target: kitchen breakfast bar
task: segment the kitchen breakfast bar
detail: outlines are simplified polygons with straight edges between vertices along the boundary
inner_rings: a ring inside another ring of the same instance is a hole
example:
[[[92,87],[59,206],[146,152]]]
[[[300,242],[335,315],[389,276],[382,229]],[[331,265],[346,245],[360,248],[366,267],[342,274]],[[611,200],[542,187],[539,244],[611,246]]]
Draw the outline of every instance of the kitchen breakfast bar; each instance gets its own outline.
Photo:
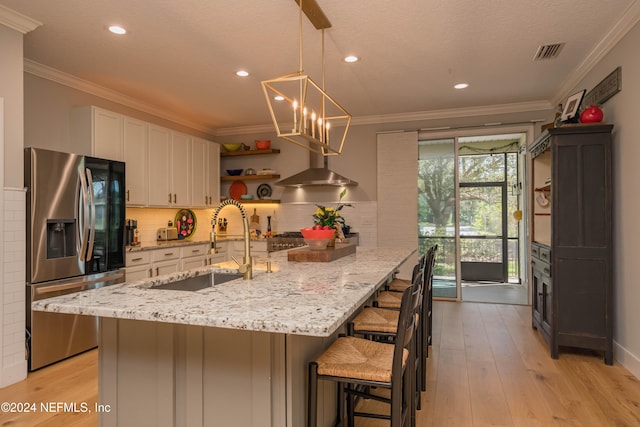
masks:
[[[169,283],[185,283],[196,276],[222,277],[222,273],[235,273],[233,262],[49,299],[33,303],[33,310],[100,316],[99,373],[99,404],[108,409],[100,413],[101,426],[206,426],[297,427],[305,425],[307,362],[323,351],[344,329],[345,324],[373,295],[415,250],[407,248],[358,247],[356,253],[331,262],[289,262],[285,251],[272,253],[269,257],[256,261],[253,280],[236,279],[193,291],[161,289]],[[319,426],[329,426],[335,420],[335,385],[321,383],[319,394]],[[272,272],[265,272],[268,259]]]

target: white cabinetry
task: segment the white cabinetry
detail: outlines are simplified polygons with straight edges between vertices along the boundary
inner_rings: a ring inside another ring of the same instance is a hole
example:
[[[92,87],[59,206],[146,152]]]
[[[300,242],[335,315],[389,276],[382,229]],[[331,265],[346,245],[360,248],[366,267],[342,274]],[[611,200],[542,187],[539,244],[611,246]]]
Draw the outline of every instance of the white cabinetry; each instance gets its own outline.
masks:
[[[149,155],[148,159],[149,175],[149,198],[148,202],[150,206],[155,206],[166,207],[170,206],[172,198],[171,189],[170,166],[171,140],[170,130],[153,125],[149,126]]]
[[[252,258],[261,257],[267,257],[267,244],[266,240],[252,240],[250,243],[250,249]],[[230,242],[230,247],[228,259],[232,259],[234,257],[239,261],[241,261],[244,254],[244,241],[240,240],[235,240]]]
[[[188,177],[191,179],[190,192],[191,199],[190,206],[197,208],[204,208],[217,206],[219,199],[220,178],[219,169],[219,157],[220,153],[219,144],[195,137],[191,137],[191,154],[190,165]]]
[[[187,135],[182,134],[150,124],[149,133],[149,206],[168,207],[180,206],[189,207],[191,203],[190,192],[190,185],[191,179],[189,173],[191,146],[191,138]]]
[[[126,164],[126,201],[127,205],[140,206],[144,206],[148,204],[148,170],[147,166],[148,152],[148,131],[149,125],[142,121],[127,117],[124,117],[123,125],[124,141],[124,160]]]
[[[188,135],[176,132],[172,132],[172,141],[170,163],[171,182],[172,206],[190,207],[192,202],[191,193],[191,187],[192,179],[190,171],[191,161],[192,138]]]
[[[164,249],[154,250],[152,254],[152,265],[154,276],[159,276],[180,271],[180,248],[174,247]]]
[[[209,264],[215,264],[225,262],[229,259],[228,251],[229,243],[231,242],[224,242],[216,241],[216,253],[209,255]]]
[[[191,206],[194,207],[205,208],[208,204],[208,187],[207,183],[209,142],[199,138],[192,138],[191,165]]]
[[[186,247],[181,248],[181,269],[182,271],[205,266],[208,265],[208,244],[203,244],[201,245],[193,245]]]
[[[129,206],[173,207],[189,207],[204,208],[218,205],[219,199],[219,160],[220,152],[218,144],[109,111],[94,106],[74,107],[71,114],[71,135],[73,151],[102,158],[126,162],[126,201]]]
[[[130,281],[143,279],[179,271],[181,266],[180,257],[180,248],[174,247],[169,248],[159,249],[153,250],[129,252],[126,255],[126,281]]]
[[[87,106],[74,108],[71,114],[71,135],[72,145],[77,153],[89,153],[93,156],[113,160],[124,161],[123,132],[123,116],[94,106]],[[87,144],[90,143],[90,152],[87,151]]]
[[[207,171],[206,175],[207,203],[208,207],[214,207],[218,205],[220,200],[220,145],[216,143],[207,141]]]
[[[126,252],[126,261],[125,280],[128,281],[140,280],[152,277],[153,273],[151,266],[151,251],[138,251],[134,252]]]

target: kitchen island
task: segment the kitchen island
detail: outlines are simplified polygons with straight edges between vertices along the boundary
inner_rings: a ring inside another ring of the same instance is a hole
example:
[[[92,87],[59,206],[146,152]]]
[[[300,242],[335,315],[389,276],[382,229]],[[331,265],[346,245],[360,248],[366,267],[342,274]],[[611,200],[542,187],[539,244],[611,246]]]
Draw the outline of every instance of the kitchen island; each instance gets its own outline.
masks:
[[[256,264],[253,281],[238,279],[196,291],[158,290],[156,286],[211,272],[231,272],[235,264],[229,263],[53,298],[32,304],[35,310],[100,316],[99,397],[101,405],[109,405],[110,411],[101,413],[101,426],[283,426],[300,426],[305,424],[307,363],[329,345],[343,329],[345,322],[364,305],[414,250],[404,248],[358,248],[356,254],[328,263],[310,263],[288,262],[285,251],[270,254],[272,273],[265,272],[266,265]],[[335,412],[334,388],[329,384],[320,393],[321,425],[331,425]]]

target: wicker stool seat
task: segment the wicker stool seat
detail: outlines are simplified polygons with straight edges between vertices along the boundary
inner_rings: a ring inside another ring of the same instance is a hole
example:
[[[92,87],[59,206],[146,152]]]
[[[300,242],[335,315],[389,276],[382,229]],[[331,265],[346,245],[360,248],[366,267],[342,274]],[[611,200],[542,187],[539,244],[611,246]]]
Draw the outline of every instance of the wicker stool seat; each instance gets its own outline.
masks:
[[[316,359],[317,365],[317,374],[322,375],[372,381],[391,382],[392,376],[392,365],[394,349],[394,344],[381,343],[365,339],[349,336],[338,338],[321,356]],[[402,366],[406,364],[409,354],[409,350],[403,349]]]
[[[389,282],[387,286],[388,290],[397,292],[401,292],[408,287],[411,286],[411,281],[408,279],[394,278]]]
[[[354,331],[373,331],[392,334],[395,334],[397,330],[397,324],[399,315],[399,311],[384,309],[385,308],[367,307],[360,312],[351,322]]]
[[[387,291],[383,291],[378,294],[377,299],[377,306],[381,308],[394,309],[400,309],[401,298],[402,294],[397,292]]]

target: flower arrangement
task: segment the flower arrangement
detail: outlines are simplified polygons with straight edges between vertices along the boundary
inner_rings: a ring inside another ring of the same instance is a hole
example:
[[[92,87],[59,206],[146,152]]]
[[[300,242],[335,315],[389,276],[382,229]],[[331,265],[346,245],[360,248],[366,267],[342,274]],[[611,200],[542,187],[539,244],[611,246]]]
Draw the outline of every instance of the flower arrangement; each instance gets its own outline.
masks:
[[[346,193],[347,189],[345,188],[340,194],[338,204],[334,207],[326,207],[322,205],[316,205],[317,209],[313,216],[315,226],[337,229],[341,229],[345,224],[345,219],[338,213],[346,206],[352,207],[352,204],[340,203]]]

